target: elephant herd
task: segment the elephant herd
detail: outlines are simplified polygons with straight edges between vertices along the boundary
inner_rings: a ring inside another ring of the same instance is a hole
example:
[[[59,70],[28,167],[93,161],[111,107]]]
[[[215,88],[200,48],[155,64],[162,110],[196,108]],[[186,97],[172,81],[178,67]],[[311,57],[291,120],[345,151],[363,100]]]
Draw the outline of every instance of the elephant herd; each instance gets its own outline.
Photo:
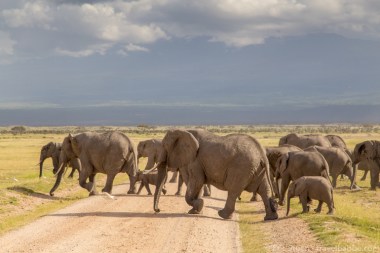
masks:
[[[346,175],[350,180],[350,189],[359,189],[355,182],[358,163],[365,163],[371,175],[371,189],[375,190],[379,184],[380,154],[380,141],[365,141],[356,145],[353,153],[348,149],[343,139],[336,135],[300,135],[292,133],[281,138],[277,147],[264,147],[253,137],[243,134],[216,135],[206,130],[169,130],[162,140],[153,139],[140,142],[136,148],[132,141],[123,133],[115,131],[103,133],[87,132],[74,135],[70,134],[60,143],[51,142],[42,147],[40,157],[40,178],[45,158],[52,157],[54,172],[57,176],[56,181],[50,192],[51,197],[59,185],[67,165],[72,167],[71,178],[76,169],[79,173],[79,185],[88,190],[90,195],[96,195],[95,178],[97,173],[106,174],[106,183],[102,191],[108,194],[112,193],[113,180],[118,173],[124,172],[128,174],[130,181],[129,194],[139,194],[144,186],[151,195],[149,184],[156,185],[153,201],[153,210],[160,213],[159,202],[161,192],[166,193],[165,186],[168,170],[179,174],[178,190],[175,195],[181,195],[182,183],[187,184],[185,199],[190,208],[189,214],[200,214],[204,206],[203,196],[209,196],[211,192],[211,185],[228,193],[225,205],[217,214],[224,219],[230,219],[235,209],[236,200],[243,191],[252,192],[254,196],[259,193],[265,208],[265,220],[273,220],[278,218],[276,197],[280,205],[284,205],[285,195],[288,189],[287,214],[291,197],[299,196],[304,212],[309,211],[309,202],[313,199],[320,201],[315,211],[320,213],[322,203],[326,203],[331,215],[334,209],[333,192],[339,175]],[[147,157],[148,161],[144,171],[139,171],[138,162],[141,157]],[[140,189],[136,192],[137,181],[141,181]],[[172,180],[177,177],[175,173]]]

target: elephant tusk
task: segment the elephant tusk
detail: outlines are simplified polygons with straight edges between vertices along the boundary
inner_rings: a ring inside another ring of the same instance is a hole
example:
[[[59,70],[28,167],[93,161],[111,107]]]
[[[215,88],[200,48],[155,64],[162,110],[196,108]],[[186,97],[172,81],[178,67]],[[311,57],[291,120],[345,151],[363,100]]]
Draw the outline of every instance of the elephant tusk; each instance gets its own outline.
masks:
[[[64,165],[62,162],[62,164],[54,175],[55,176],[57,176],[64,166],[62,165]]]
[[[146,174],[148,174],[154,170],[158,168],[157,167],[161,164],[159,163],[157,163],[156,166],[155,165],[152,169],[144,171],[143,172],[144,176]]]

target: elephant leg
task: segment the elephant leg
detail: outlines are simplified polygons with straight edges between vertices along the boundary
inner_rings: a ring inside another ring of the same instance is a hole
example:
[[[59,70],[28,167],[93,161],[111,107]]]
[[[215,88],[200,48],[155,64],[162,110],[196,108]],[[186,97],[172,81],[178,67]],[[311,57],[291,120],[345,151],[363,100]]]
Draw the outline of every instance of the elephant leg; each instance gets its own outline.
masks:
[[[323,202],[324,201],[319,200],[318,207],[315,209],[314,210],[315,212],[320,213],[321,211],[322,206]]]
[[[72,178],[73,178],[74,172],[75,172],[75,168],[72,168],[70,175],[67,177]]]
[[[228,194],[225,206],[223,209],[218,211],[219,216],[224,219],[231,219],[234,211],[235,211],[235,209],[236,199],[240,196],[241,192],[232,191],[228,191]]]
[[[203,195],[204,197],[211,196],[211,190],[210,186],[211,188],[210,184],[205,184],[203,187]]]
[[[81,187],[87,189],[89,193],[90,192],[93,190],[94,183],[90,181],[90,182],[87,183],[87,179],[91,176],[93,169],[91,165],[86,164],[83,162],[82,164],[83,168],[80,172],[79,181],[79,183]]]
[[[332,184],[333,188],[336,188],[337,183],[337,179],[338,175],[334,175],[336,174],[332,175]]]
[[[180,196],[181,194],[182,188],[183,182],[184,184],[183,178],[181,174],[179,174],[178,184],[177,193],[176,191],[175,195]]]
[[[169,182],[170,183],[176,183],[177,181],[178,174],[179,174],[178,170],[174,172],[173,173],[172,177]]]
[[[96,173],[94,173],[90,175],[89,178],[89,182],[93,184],[92,190],[90,191],[89,196],[97,195],[98,193],[96,189],[96,185],[95,180]]]
[[[146,189],[148,193],[148,195],[152,195],[152,193],[150,189],[149,184],[148,182],[144,181],[144,184]]]
[[[110,194],[112,193],[113,183],[114,179],[116,175],[116,173],[110,173],[106,175],[108,176],[107,177],[105,186],[102,190],[102,192],[106,192]]]
[[[186,194],[185,199],[188,204],[193,207],[188,213],[191,214],[200,214],[203,208],[204,202],[202,198],[200,198],[202,188],[205,182],[205,178],[204,173],[200,166],[198,165],[189,165],[189,178],[188,180]]]
[[[277,205],[271,197],[270,198],[271,194],[270,186],[269,184],[265,178],[262,179],[265,180],[261,183],[257,191],[257,192],[260,196],[263,202],[265,209],[266,214],[264,218],[264,220],[273,220],[278,219],[277,209]]]
[[[364,174],[360,180],[363,181],[365,181],[369,170],[367,169],[368,170],[364,170]]]
[[[327,203],[329,210],[327,214],[330,215],[334,214],[334,206],[332,201],[331,201]]]
[[[137,192],[137,196],[138,195],[140,194],[142,189],[144,186],[144,185],[142,181]]]
[[[56,181],[54,185],[50,191],[50,196],[54,196],[54,192],[58,187],[60,184],[64,171],[64,169],[61,169],[58,174],[56,180]]]
[[[303,211],[302,213],[306,213],[309,212],[308,198],[307,193],[303,192],[299,197],[300,201],[302,205]]]
[[[376,190],[376,188],[379,182],[379,170],[376,168],[372,168],[370,172],[371,180],[371,190]]]

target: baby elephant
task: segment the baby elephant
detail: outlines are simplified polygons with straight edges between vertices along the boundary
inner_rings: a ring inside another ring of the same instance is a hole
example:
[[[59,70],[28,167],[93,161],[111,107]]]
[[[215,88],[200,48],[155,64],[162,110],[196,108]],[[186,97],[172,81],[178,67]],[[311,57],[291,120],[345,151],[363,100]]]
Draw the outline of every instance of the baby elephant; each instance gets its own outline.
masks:
[[[135,182],[141,181],[141,184],[138,190],[137,194],[141,194],[140,193],[144,185],[148,193],[148,195],[152,195],[151,191],[149,187],[149,184],[156,185],[157,177],[158,177],[158,173],[157,171],[153,171],[147,174],[144,174],[143,171],[138,171],[137,174],[137,181]],[[162,193],[165,195],[167,191],[164,186],[162,190]]]
[[[303,210],[303,214],[309,211],[308,201],[312,199],[318,200],[319,202],[318,207],[314,210],[318,213],[321,212],[321,208],[324,201],[327,205],[330,211],[326,214],[333,214],[334,212],[333,189],[332,185],[326,178],[319,176],[304,176],[299,178],[290,184],[288,192],[287,209],[286,217],[288,215],[290,207],[290,199],[298,195],[302,204]]]

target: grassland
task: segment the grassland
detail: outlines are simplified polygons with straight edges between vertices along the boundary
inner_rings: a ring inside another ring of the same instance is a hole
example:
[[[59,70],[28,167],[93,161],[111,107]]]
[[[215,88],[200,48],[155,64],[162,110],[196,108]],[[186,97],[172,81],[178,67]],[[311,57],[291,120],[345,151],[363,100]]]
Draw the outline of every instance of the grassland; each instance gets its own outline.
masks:
[[[0,234],[27,223],[50,212],[59,209],[87,196],[87,192],[79,187],[76,179],[77,175],[72,179],[65,178],[58,190],[55,197],[50,197],[48,193],[55,180],[51,171],[51,163],[48,159],[45,164],[44,178],[38,179],[38,164],[40,147],[50,141],[60,142],[68,132],[81,132],[86,130],[99,131],[118,129],[128,134],[135,143],[145,139],[162,137],[168,127],[139,126],[120,128],[110,127],[92,128],[88,127],[26,128],[21,132],[12,131],[11,127],[0,129]],[[335,204],[337,208],[334,216],[329,216],[322,214],[300,214],[302,207],[294,200],[291,207],[291,215],[298,217],[306,221],[315,235],[325,246],[343,248],[347,252],[372,252],[365,249],[369,246],[380,248],[380,192],[369,191],[369,178],[365,181],[359,181],[363,171],[359,171],[358,180],[361,191],[348,191],[349,180],[338,181],[338,188],[335,192]],[[278,139],[285,134],[291,132],[308,133],[339,134],[344,138],[351,150],[357,142],[370,139],[380,139],[380,127],[376,125],[337,125],[339,126],[326,125],[322,126],[208,126],[204,127],[218,134],[239,133],[247,133],[257,138],[265,146],[274,146],[278,144]],[[243,248],[250,249],[254,244],[258,252],[265,252],[265,248],[263,243],[265,235],[260,232],[259,222],[262,218],[262,214],[255,213],[250,204],[242,201],[238,206],[240,217],[240,225],[243,244]],[[124,174],[116,177],[116,184],[128,181],[128,177]],[[98,185],[102,185],[105,177],[99,174]]]

